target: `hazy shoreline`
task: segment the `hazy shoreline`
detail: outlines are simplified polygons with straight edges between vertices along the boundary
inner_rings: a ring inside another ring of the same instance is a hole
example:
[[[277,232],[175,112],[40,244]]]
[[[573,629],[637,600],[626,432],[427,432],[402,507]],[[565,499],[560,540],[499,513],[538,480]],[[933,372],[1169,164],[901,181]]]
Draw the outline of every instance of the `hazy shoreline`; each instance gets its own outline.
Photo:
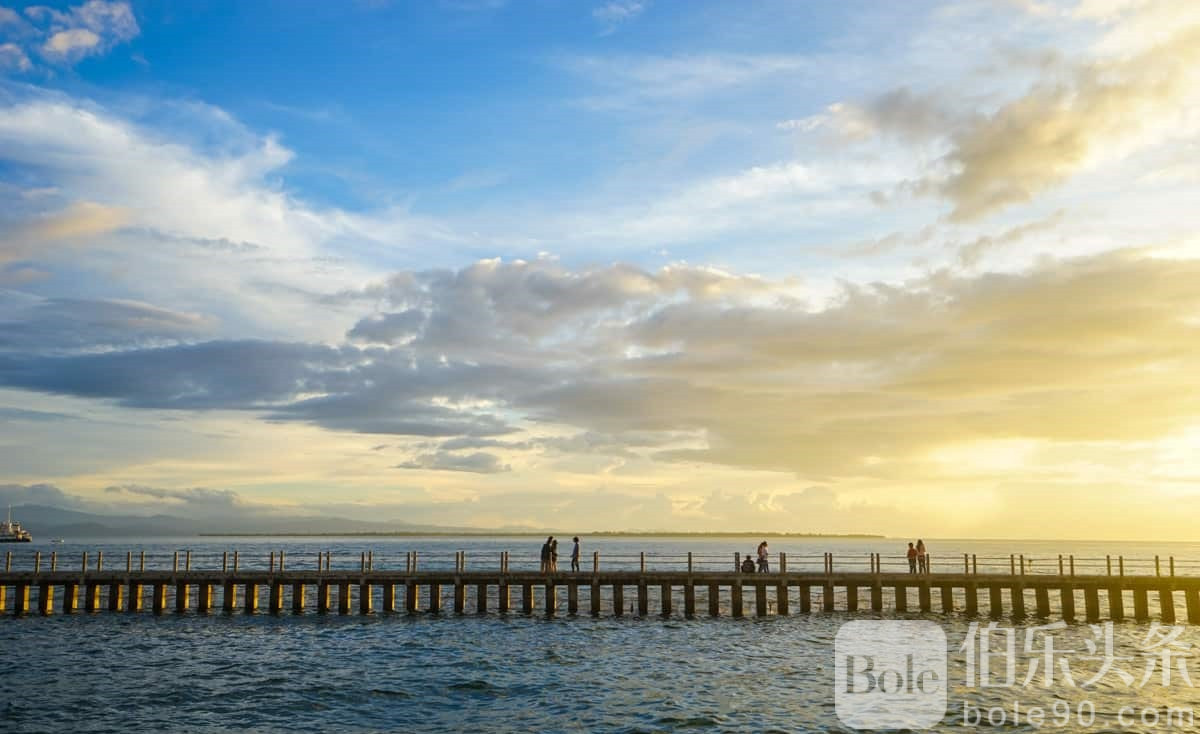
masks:
[[[539,537],[547,535],[579,535],[590,538],[607,537],[676,538],[737,537],[793,538],[816,539],[887,539],[883,534],[842,534],[763,532],[690,532],[614,531],[586,532],[545,530],[539,531],[422,532],[418,531],[372,532],[289,533],[283,532],[260,533],[246,532],[222,533],[199,533],[197,537],[434,537],[457,538],[520,537]]]

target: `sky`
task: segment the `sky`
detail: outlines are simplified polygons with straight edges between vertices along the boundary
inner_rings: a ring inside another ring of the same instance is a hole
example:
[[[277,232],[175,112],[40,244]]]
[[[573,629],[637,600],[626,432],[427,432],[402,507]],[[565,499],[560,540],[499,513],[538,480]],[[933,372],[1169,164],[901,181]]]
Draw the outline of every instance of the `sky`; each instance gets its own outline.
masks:
[[[489,528],[524,526],[587,530],[748,530],[937,537],[1193,539],[1200,513],[1200,4],[1186,0],[995,0],[889,3],[501,0],[310,2],[88,2],[36,5],[0,0],[0,501],[104,512],[220,518],[296,514]]]

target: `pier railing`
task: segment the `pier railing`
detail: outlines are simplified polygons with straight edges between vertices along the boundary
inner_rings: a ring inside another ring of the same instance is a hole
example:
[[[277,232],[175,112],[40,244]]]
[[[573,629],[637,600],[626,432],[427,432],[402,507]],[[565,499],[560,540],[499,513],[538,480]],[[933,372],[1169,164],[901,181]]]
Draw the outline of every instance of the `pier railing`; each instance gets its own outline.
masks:
[[[248,553],[237,550],[182,549],[171,552],[125,551],[6,551],[3,560],[4,572],[79,571],[307,571],[467,571],[537,572],[543,570],[538,552],[390,551],[335,552],[331,550],[300,552],[284,550]],[[926,557],[926,566],[917,573],[934,574],[1041,576],[1123,576],[1200,577],[1200,560],[1178,559],[1173,556],[1138,556],[1108,555],[1102,556],[999,554],[987,555],[949,551]],[[722,554],[603,553],[596,551],[580,557],[580,573],[621,571],[701,573],[739,571],[745,557],[739,551]],[[769,557],[769,572],[909,574],[910,564],[906,556],[875,553],[849,554],[777,554]],[[571,559],[560,554],[557,563],[558,572],[571,572]]]

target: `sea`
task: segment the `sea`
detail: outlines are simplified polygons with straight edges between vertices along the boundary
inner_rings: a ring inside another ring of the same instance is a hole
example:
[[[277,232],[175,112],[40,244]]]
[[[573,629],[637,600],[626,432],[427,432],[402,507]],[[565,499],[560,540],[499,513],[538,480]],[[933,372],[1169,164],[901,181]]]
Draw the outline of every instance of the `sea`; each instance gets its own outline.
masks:
[[[663,732],[1042,731],[1200,731],[1190,712],[1200,708],[1200,636],[1191,627],[1151,621],[1099,625],[976,620],[955,614],[822,612],[819,602],[806,614],[755,616],[750,598],[745,618],[683,617],[681,600],[670,617],[632,615],[579,616],[534,614],[280,614],[142,614],[3,615],[0,626],[0,732]],[[240,569],[265,567],[283,555],[288,569],[316,568],[318,555],[328,553],[334,568],[360,568],[367,553],[374,569],[403,568],[415,550],[419,569],[453,567],[456,552],[464,552],[468,569],[494,568],[507,551],[511,570],[537,567],[542,537],[189,537],[113,541],[77,539],[3,547],[13,568],[76,568],[103,552],[105,567],[219,568],[237,553]],[[925,539],[936,571],[1008,571],[1021,563],[1029,574],[1057,573],[1075,563],[1076,572],[1200,575],[1200,543],[1148,543]],[[758,537],[582,537],[583,567],[683,570],[690,559],[695,570],[733,568],[734,554],[753,554]],[[904,570],[907,539],[769,537],[773,565],[786,553],[789,570],[821,569],[829,552],[836,570],[869,570],[871,554],[880,553],[886,570]],[[919,672],[903,657],[887,657],[911,642],[940,683],[915,689]],[[879,652],[879,661],[849,654],[865,644]],[[571,540],[560,541],[560,567],[566,567]]]

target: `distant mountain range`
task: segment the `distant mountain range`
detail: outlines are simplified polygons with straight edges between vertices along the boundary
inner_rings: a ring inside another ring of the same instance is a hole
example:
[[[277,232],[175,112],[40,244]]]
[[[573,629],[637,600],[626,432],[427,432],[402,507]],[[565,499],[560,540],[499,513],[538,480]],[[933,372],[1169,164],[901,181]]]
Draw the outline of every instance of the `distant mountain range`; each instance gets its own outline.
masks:
[[[183,517],[161,514],[146,516],[96,514],[42,505],[15,505],[12,509],[13,517],[38,540],[61,538],[177,537],[182,536],[221,535],[273,536],[292,535],[316,536],[323,535],[496,535],[537,536],[549,533],[567,535],[579,532],[521,526],[508,526],[490,529],[470,527],[413,524],[400,521],[365,521],[335,517],[249,515],[241,517]],[[663,537],[713,536],[730,537],[816,537],[875,538],[884,536],[862,534],[829,535],[809,533],[784,533],[755,531],[710,533],[644,530],[634,531],[592,531],[585,531],[588,536],[640,536]]]
[[[191,518],[159,514],[150,516],[124,516],[96,514],[40,505],[22,505],[12,507],[13,518],[33,533],[36,540],[52,538],[82,538],[184,536],[211,534],[235,535],[310,535],[353,534],[477,534],[489,532],[474,528],[422,525],[399,522],[373,522],[334,517],[275,516],[255,515],[245,517]],[[530,528],[508,528],[501,532],[535,532]]]

